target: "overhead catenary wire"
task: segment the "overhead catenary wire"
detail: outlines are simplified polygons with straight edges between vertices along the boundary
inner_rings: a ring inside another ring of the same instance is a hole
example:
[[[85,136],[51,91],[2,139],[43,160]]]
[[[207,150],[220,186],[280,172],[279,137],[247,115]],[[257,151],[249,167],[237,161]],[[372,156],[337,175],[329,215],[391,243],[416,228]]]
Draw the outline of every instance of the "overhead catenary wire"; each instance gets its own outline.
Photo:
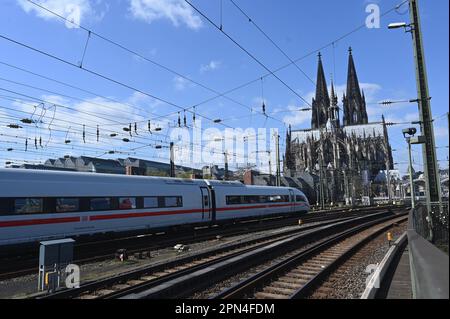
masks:
[[[83,67],[78,66],[74,63],[59,57],[55,55],[36,48],[19,41],[13,39],[4,35],[0,34],[0,38],[25,48],[53,59],[60,62],[79,69],[110,82],[128,89],[142,94],[166,104],[177,108],[181,110],[186,111],[193,113],[189,109],[176,104],[165,99],[161,98],[125,83],[122,82],[90,69]],[[211,118],[203,115],[197,112],[196,116],[203,118],[213,123],[216,123],[228,127],[228,126],[222,123],[218,122]]]
[[[30,2],[44,10],[57,16],[62,19],[87,31],[90,31],[97,36],[128,51],[142,58],[147,61],[153,63],[157,63],[143,56],[138,53],[123,46],[86,28],[71,21],[40,5],[32,1],[28,0]],[[311,51],[305,55],[301,57],[294,60],[295,64],[296,63],[326,48],[332,45],[353,34],[365,28],[365,23],[346,33],[321,47]],[[257,78],[257,79],[247,82],[227,91],[212,98],[210,98],[193,106],[192,108],[205,104],[211,101],[224,96],[233,92],[239,90],[252,84],[260,80],[261,77]],[[406,0],[397,5],[381,14],[381,18],[393,11],[397,8],[408,2],[408,0]],[[278,72],[292,65],[292,61],[274,70],[274,72]],[[271,75],[271,73],[266,74],[261,76],[264,78]],[[173,72],[173,70],[167,70]],[[161,65],[163,68],[165,67]]]
[[[155,145],[150,145],[137,140],[149,140],[153,142],[157,142],[169,145],[169,141],[157,140],[147,137],[139,136],[134,136],[134,140],[131,142],[146,146],[147,147],[151,147]],[[192,143],[185,144],[184,146],[194,147],[197,146],[202,148],[202,150],[209,151],[215,154],[222,154],[221,150],[215,148],[207,147],[203,145],[190,142]],[[61,121],[66,122],[71,124],[75,124],[79,126],[83,126],[83,123],[77,123],[73,121],[66,121],[58,119],[57,121]],[[77,134],[81,134],[85,131],[77,130],[72,128],[73,131],[79,133]],[[106,135],[102,135],[102,139],[111,139]],[[11,116],[8,118],[15,118],[17,121],[21,117],[15,117]],[[95,133],[85,133],[94,137]],[[55,127],[64,127],[60,125],[54,124]],[[244,156],[244,154],[236,154],[240,156]],[[157,133],[153,134],[161,136],[161,135]],[[20,111],[16,111],[24,113],[26,112]],[[116,132],[110,130],[108,132]],[[1,106],[0,106],[0,108],[6,108]],[[65,132],[64,130],[61,132]],[[93,128],[93,126],[90,127]],[[42,129],[44,128],[39,128]]]
[[[292,64],[292,65],[296,67],[296,69],[300,71],[304,76],[306,78],[314,85],[316,85],[315,81],[298,66],[297,62],[294,61],[277,43],[257,24],[256,24],[255,20],[248,15],[235,1],[231,0],[229,0],[248,20],[250,23],[254,25],[256,29],[260,32],[286,57]]]
[[[213,119],[209,117],[202,115],[197,112],[194,112],[176,104],[165,100],[148,93],[124,83],[101,74],[83,67],[79,69],[87,72],[97,76],[111,82],[124,87],[152,98],[177,108],[191,113],[197,116],[205,119],[215,124],[219,124],[227,128],[235,129],[235,128],[221,122],[221,120]],[[78,68],[75,64],[71,62],[58,57],[51,54],[27,45],[23,43],[2,35],[0,35],[0,38],[2,38],[13,43],[44,55],[57,60],[58,61],[69,65]]]
[[[27,1],[67,22],[84,30],[89,31],[96,36],[137,56],[148,62],[152,63],[175,74],[179,72],[177,72],[142,55],[122,45],[117,42],[99,34],[58,14],[39,4],[31,0],[27,0]],[[311,51],[305,55],[298,58],[272,71],[276,73],[290,66],[294,63],[296,63],[329,47],[329,46],[333,46],[340,41],[361,30],[365,29],[366,25],[364,23],[318,48]],[[223,93],[196,104],[189,109],[191,109],[209,102],[216,99],[224,96],[248,86],[260,80],[261,77],[265,78],[271,75],[271,73],[267,73],[251,81],[242,84]],[[380,17],[383,17],[398,9],[410,0],[405,0],[397,5],[381,13]],[[176,74],[193,83],[195,82],[181,74]]]
[[[226,32],[222,29],[205,14],[190,2],[186,0],[184,1],[190,6],[205,19],[213,26],[217,29],[223,34],[250,57],[268,72],[273,76],[281,83],[290,91],[308,105],[311,106],[309,102],[277,75],[271,70],[262,62],[257,58],[249,51],[238,42]]]
[[[234,99],[222,94],[216,90],[209,87],[199,82],[194,80],[187,76],[173,69],[168,67],[145,56],[119,43],[118,42],[100,34],[77,23],[63,16],[36,2],[31,0],[27,0],[28,2],[53,15],[63,20],[68,23],[77,27],[87,32],[88,34],[88,41],[92,35],[93,35],[133,55],[162,69],[196,85],[219,96],[224,98],[234,103],[244,107],[248,109],[252,109],[250,107]],[[271,119],[282,122],[281,120],[275,118],[271,118]],[[191,108],[187,108],[187,110]]]

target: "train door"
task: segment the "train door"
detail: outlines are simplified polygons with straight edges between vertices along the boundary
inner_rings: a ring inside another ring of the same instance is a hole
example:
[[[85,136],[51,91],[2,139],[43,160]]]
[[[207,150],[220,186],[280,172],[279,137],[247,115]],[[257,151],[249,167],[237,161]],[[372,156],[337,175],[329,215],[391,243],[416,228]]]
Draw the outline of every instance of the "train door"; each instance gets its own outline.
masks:
[[[291,212],[295,212],[296,208],[295,206],[295,202],[296,198],[295,197],[294,192],[293,190],[289,190],[290,198],[290,204],[291,202],[290,210]]]
[[[202,201],[202,219],[205,220],[211,220],[212,205],[211,204],[211,198],[209,190],[207,187],[201,187]]]

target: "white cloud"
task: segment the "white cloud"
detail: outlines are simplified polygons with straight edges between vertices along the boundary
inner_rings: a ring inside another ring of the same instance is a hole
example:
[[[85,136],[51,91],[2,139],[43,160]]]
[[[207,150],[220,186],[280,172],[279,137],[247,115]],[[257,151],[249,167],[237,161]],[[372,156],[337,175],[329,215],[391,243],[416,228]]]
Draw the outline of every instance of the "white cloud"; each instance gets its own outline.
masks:
[[[290,115],[283,117],[283,121],[293,126],[297,126],[306,123],[310,123],[311,119],[311,114],[313,114],[309,111],[299,111],[300,108],[298,106],[290,105],[286,108],[291,111]]]
[[[222,62],[213,60],[208,63],[209,64],[203,65],[201,66],[200,71],[202,73],[208,72],[209,71],[213,71],[221,67],[221,63]]]
[[[180,24],[184,24],[188,27],[195,30],[199,29],[202,25],[201,18],[194,14],[192,8],[187,3],[182,0],[130,0],[129,10],[134,18],[150,23],[160,19],[169,19],[177,28]]]
[[[185,89],[189,85],[189,81],[182,77],[178,76],[176,76],[173,80],[175,87],[175,88],[177,91],[181,91]]]
[[[448,138],[449,136],[449,129],[445,127],[435,126],[434,129],[435,133],[435,137],[438,138]]]
[[[33,0],[38,4],[75,23],[76,24],[81,24],[83,19],[87,16],[91,16],[95,14],[93,7],[90,0]],[[25,0],[17,0],[18,3],[23,10],[28,13],[34,13],[38,17],[47,20],[61,20],[60,18],[53,14]],[[66,22],[66,28],[77,28],[77,26],[69,22]],[[98,17],[100,20],[104,13],[103,13]]]

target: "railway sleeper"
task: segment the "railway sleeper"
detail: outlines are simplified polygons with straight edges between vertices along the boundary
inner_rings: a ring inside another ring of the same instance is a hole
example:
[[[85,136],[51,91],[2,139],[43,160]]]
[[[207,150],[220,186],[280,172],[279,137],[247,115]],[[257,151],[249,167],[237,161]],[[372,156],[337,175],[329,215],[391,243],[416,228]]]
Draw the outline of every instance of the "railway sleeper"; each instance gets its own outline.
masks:
[[[278,281],[272,283],[271,285],[274,287],[290,289],[298,289],[300,285],[295,283],[278,280]]]
[[[278,281],[287,283],[291,283],[296,284],[300,286],[301,286],[308,282],[308,280],[306,279],[301,279],[294,277],[292,277],[288,275],[278,278]]]
[[[260,292],[259,292],[254,295],[254,297],[257,299],[286,299],[286,296],[272,293]]]

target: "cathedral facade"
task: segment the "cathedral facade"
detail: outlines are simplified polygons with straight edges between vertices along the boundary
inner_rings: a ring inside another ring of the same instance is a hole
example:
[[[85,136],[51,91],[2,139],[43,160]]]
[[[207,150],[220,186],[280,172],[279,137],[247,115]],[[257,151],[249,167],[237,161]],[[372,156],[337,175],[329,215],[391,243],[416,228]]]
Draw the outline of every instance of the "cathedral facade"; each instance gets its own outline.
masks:
[[[286,137],[286,151],[284,161],[284,175],[294,177],[308,174],[316,177],[317,182],[314,188],[316,193],[314,197],[318,200],[323,198],[325,203],[335,203],[344,202],[348,204],[353,203],[357,198],[378,196],[372,184],[380,171],[393,169],[392,153],[385,121],[383,116],[380,122],[369,122],[365,96],[360,87],[352,52],[350,47],[349,54],[347,88],[342,98],[342,107],[340,107],[333,82],[329,93],[320,52],[319,57],[315,97],[312,101],[312,112],[311,129],[303,130],[292,130],[290,127]]]

